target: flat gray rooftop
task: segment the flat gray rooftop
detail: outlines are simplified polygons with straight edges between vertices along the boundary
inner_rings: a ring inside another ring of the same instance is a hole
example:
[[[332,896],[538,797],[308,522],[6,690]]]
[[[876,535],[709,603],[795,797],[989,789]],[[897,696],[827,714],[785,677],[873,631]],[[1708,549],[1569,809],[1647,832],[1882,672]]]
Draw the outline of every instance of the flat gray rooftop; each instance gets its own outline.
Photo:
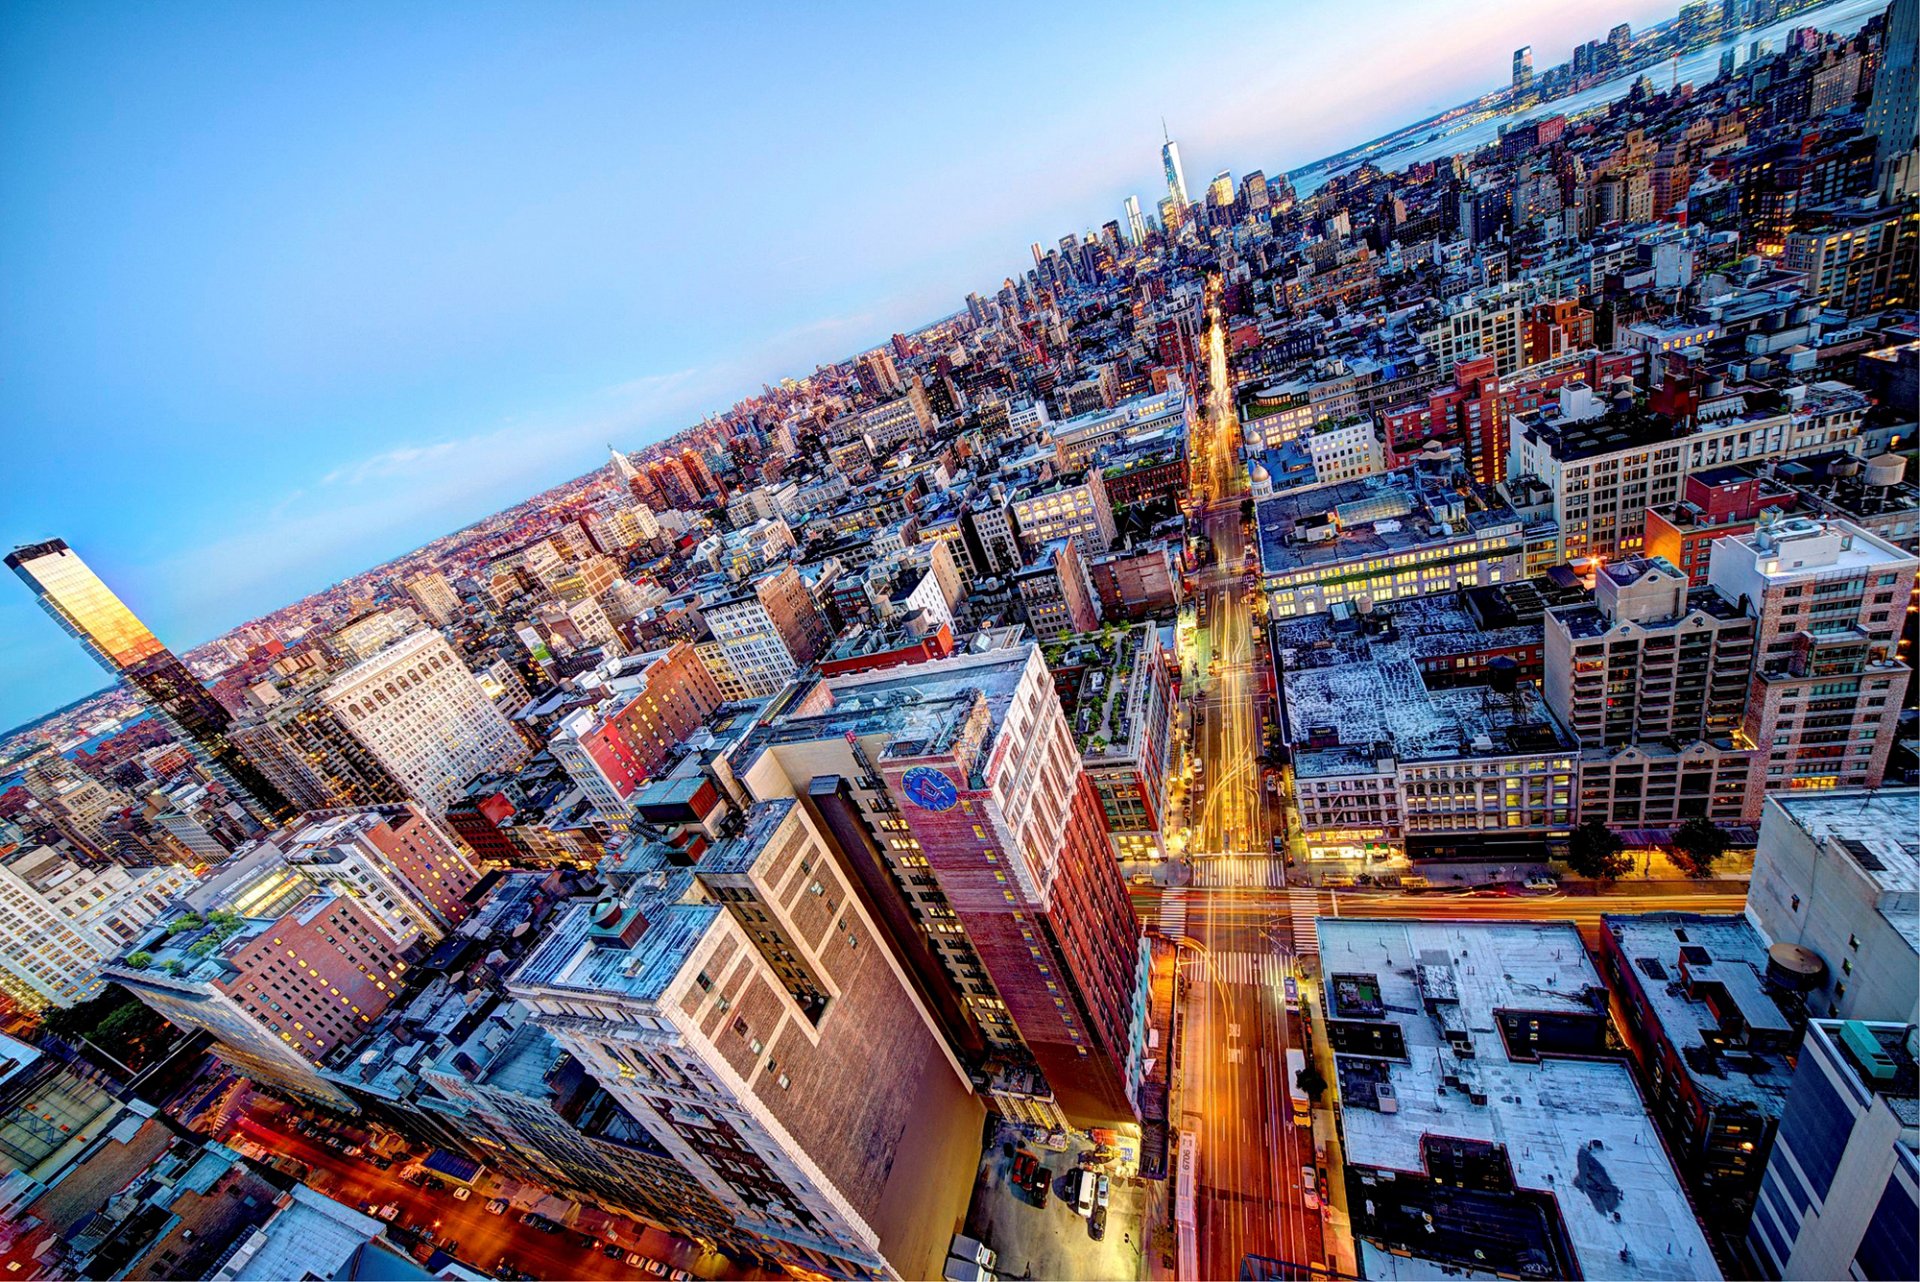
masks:
[[[1384,1018],[1397,1023],[1405,1039],[1406,1060],[1367,1061],[1391,1085],[1398,1111],[1387,1112],[1341,1095],[1341,1113],[1347,1162],[1365,1167],[1423,1173],[1422,1137],[1450,1137],[1502,1145],[1518,1186],[1554,1197],[1583,1277],[1613,1279],[1690,1279],[1718,1277],[1712,1255],[1627,1065],[1621,1060],[1554,1059],[1510,1061],[1496,1018],[1505,1011],[1605,1017],[1605,989],[1572,922],[1427,921],[1321,917],[1316,924],[1323,973],[1372,975]],[[1448,1034],[1471,1045],[1470,1059],[1452,1049]]]

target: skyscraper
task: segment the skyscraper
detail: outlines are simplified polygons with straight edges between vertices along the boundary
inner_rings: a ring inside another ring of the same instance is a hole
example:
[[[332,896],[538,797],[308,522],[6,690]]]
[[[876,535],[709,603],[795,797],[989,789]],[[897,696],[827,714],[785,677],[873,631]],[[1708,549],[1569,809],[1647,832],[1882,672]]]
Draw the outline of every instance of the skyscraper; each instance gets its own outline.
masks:
[[[1875,140],[1879,184],[1888,201],[1898,201],[1920,190],[1920,131],[1915,98],[1920,89],[1916,76],[1916,44],[1920,44],[1920,0],[1894,0],[1889,7],[1886,39],[1880,63],[1876,71],[1871,102],[1866,117],[1866,132]]]
[[[1132,242],[1135,246],[1144,244],[1146,236],[1146,227],[1137,195],[1129,195],[1125,202],[1125,209],[1129,234]]]
[[[204,750],[214,774],[257,803],[264,812],[283,819],[294,811],[288,801],[226,738],[231,716],[190,672],[61,539],[16,548],[4,561],[35,593],[44,609],[110,673],[140,689],[181,734]]]
[[[1163,168],[1170,198],[1177,210],[1184,212],[1190,204],[1178,147],[1170,137],[1166,137],[1162,150]]]
[[[1512,86],[1515,91],[1523,91],[1529,87],[1533,77],[1532,54],[1531,46],[1523,46],[1514,51],[1512,63]]]

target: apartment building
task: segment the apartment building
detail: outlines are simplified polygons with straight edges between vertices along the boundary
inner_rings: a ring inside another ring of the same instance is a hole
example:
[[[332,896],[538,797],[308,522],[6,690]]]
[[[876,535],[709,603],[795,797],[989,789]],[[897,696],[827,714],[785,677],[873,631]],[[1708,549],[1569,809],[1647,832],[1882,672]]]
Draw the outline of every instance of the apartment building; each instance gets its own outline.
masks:
[[[1579,745],[1579,816],[1631,830],[1670,829],[1693,817],[1726,825],[1741,823],[1754,753],[1734,740],[1742,723],[1753,666],[1755,621],[1712,588],[1690,588],[1687,576],[1664,560],[1636,557],[1603,565],[1597,573],[1592,603],[1551,608],[1545,614],[1544,692],[1549,706]]]
[[[104,985],[99,970],[165,911],[170,900],[195,880],[189,870],[175,864],[133,869],[116,863],[82,864],[60,850],[45,846],[20,846],[0,853],[0,993],[24,1010],[71,1006],[98,995]]]
[[[1756,616],[1755,659],[1742,734],[1755,750],[1745,822],[1758,823],[1765,791],[1879,785],[1884,778],[1910,670],[1897,653],[1920,559],[1848,522],[1787,518],[1714,542],[1709,577],[1712,587]]]

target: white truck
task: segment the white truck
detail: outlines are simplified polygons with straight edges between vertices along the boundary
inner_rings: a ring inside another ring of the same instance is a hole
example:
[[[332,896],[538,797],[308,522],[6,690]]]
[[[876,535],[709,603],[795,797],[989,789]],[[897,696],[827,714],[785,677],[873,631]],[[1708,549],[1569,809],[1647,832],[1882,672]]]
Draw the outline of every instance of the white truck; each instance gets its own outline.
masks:
[[[997,1268],[997,1253],[978,1240],[964,1234],[955,1234],[950,1247],[950,1256],[956,1259],[973,1262],[989,1270]]]

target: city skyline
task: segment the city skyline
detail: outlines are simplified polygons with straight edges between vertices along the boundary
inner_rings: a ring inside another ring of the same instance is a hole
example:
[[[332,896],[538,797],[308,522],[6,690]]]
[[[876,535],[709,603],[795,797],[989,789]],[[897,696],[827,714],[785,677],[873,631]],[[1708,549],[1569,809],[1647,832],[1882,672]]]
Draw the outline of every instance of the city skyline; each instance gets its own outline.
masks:
[[[1513,40],[1552,50],[1587,35],[1594,19],[1577,4],[1517,16],[1470,3],[1384,25],[1425,59],[1400,93],[1318,92],[1287,76],[1293,47],[1280,29],[1355,41],[1346,10],[1232,17],[1255,36],[1213,71],[1187,43],[1153,50],[1166,91],[1151,101],[1090,74],[1049,73],[1075,106],[1044,132],[1015,112],[1004,127],[954,137],[968,163],[991,167],[1012,147],[1040,202],[1000,193],[908,201],[879,136],[852,157],[879,203],[844,182],[792,200],[823,211],[777,246],[801,276],[787,289],[739,291],[732,316],[652,307],[650,260],[636,253],[616,282],[552,247],[530,256],[562,283],[535,282],[498,265],[499,238],[559,225],[599,252],[627,243],[609,200],[645,175],[564,175],[558,168],[614,155],[606,124],[552,159],[515,151],[499,164],[566,192],[545,215],[473,169],[488,139],[451,127],[425,91],[401,92],[395,50],[340,89],[297,74],[271,87],[258,80],[274,64],[343,57],[378,24],[320,36],[287,19],[120,30],[122,41],[162,37],[193,66],[195,51],[224,48],[229,87],[258,91],[267,108],[248,120],[110,38],[81,47],[77,31],[43,13],[15,22],[10,60],[22,69],[5,116],[19,133],[17,174],[44,177],[45,202],[0,220],[0,257],[24,283],[5,325],[16,336],[4,387],[20,484],[3,531],[9,543],[69,537],[169,643],[182,650],[586,471],[609,436],[638,449],[749,393],[955,311],[963,294],[1018,268],[1018,245],[1120,215],[1127,194],[1154,203],[1161,112],[1197,170],[1300,164],[1498,84]],[[538,78],[498,109],[478,101],[508,33],[497,18],[437,57],[441,93],[505,127],[522,147],[594,92],[636,124],[649,103],[617,93],[602,59],[567,104]],[[0,726],[23,724],[95,689],[90,668],[19,599],[3,601],[0,622],[14,642],[0,677]],[[407,135],[451,146],[446,193],[422,191],[397,140],[350,158],[349,137],[366,144],[384,109]],[[115,502],[63,512],[57,484],[78,438],[93,446],[94,480]],[[363,320],[377,267],[411,273],[423,314]],[[1047,150],[1075,147],[1078,183],[1049,182]],[[95,86],[98,106],[53,101],[61,74]],[[117,93],[145,94],[138,124],[100,117]],[[329,199],[298,183],[344,165],[353,179]],[[179,172],[156,175],[127,160],[173,145]],[[1671,17],[1665,4],[1628,4],[1616,16],[1637,22]],[[389,223],[355,200],[406,197]],[[938,245],[921,234],[927,206],[946,209]],[[710,304],[702,279],[680,279],[681,303]],[[337,91],[360,109],[316,120]],[[210,211],[194,202],[217,182],[232,188]],[[482,279],[512,299],[488,314]],[[57,139],[82,158],[50,170]],[[1109,58],[1144,56],[1115,32]],[[238,159],[260,170],[246,182],[221,167]],[[526,358],[522,329],[554,350]],[[1381,17],[1409,18],[1410,6],[1382,0]],[[1268,105],[1314,101],[1311,118]],[[1001,75],[1027,74],[1020,59],[1000,59]],[[740,58],[775,57],[751,41]],[[256,272],[288,310],[262,296]],[[886,127],[911,132],[913,111]],[[864,265],[857,286],[840,263]]]
[[[93,665],[119,682],[0,738],[0,1273],[38,1280],[433,1277],[1185,1282],[1225,1278],[1488,1276],[1682,1282],[1912,1278],[1920,1251],[1920,733],[1920,93],[1920,0],[1691,0],[1670,14],[1568,12],[1572,44],[1483,0],[1306,0],[1274,11],[652,13],[623,8],[37,10],[0,19],[0,128],[23,160],[1,216],[0,412],[12,420],[0,718]]]

